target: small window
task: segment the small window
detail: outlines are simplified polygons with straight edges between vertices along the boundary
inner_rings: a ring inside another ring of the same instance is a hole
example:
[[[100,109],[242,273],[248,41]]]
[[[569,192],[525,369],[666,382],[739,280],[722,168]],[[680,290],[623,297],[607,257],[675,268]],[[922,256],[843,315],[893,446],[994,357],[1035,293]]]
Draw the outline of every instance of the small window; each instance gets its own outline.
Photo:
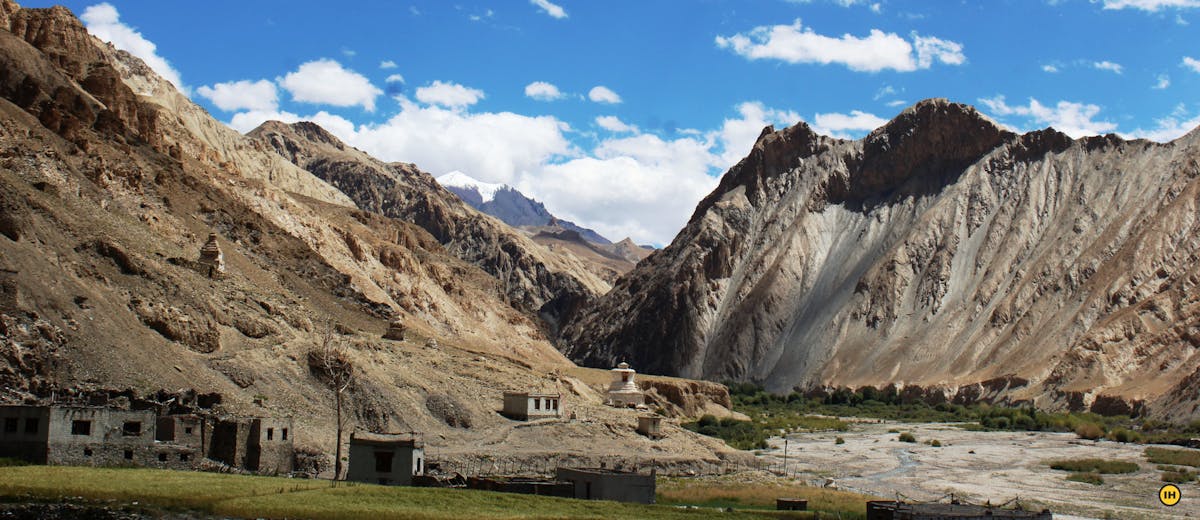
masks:
[[[90,448],[85,448],[83,451],[83,455],[86,457],[91,457],[93,454],[93,450]]]
[[[281,431],[281,440],[287,440],[288,438],[288,429],[286,428],[282,428]]]
[[[179,456],[179,460],[182,462],[188,462],[190,459],[190,455],[186,453],[180,453]]]
[[[124,450],[124,459],[128,460],[132,460],[133,458],[133,452],[134,451],[126,449],[128,450]]]
[[[4,433],[16,433],[18,430],[18,418],[8,417],[10,418],[5,418],[4,425]]]
[[[39,422],[38,418],[26,418],[25,427],[25,433],[30,434],[34,434],[38,433],[39,426]]]
[[[87,420],[72,420],[71,434],[74,435],[86,436],[90,435],[91,425],[91,421]]]
[[[272,428],[267,428],[266,437],[267,440],[273,440],[274,433],[274,429]]]
[[[192,427],[189,426],[184,428],[184,432],[186,435],[190,435],[193,434],[193,427]]]
[[[127,421],[123,423],[122,430],[122,436],[140,436],[142,432],[142,423],[139,421]]]
[[[423,459],[419,458],[417,458],[416,470],[416,474],[418,474],[418,475],[423,473]]]
[[[540,410],[541,408],[541,400],[540,398],[536,398],[532,401],[534,401],[534,409],[536,410]]]
[[[168,458],[168,457],[167,453],[159,453],[158,456],[158,460],[161,462],[166,462]]]
[[[389,473],[392,471],[392,467],[394,452],[388,451],[375,451],[375,471],[379,473]]]
[[[554,411],[558,409],[558,401],[557,399],[553,399],[550,401],[551,407]]]

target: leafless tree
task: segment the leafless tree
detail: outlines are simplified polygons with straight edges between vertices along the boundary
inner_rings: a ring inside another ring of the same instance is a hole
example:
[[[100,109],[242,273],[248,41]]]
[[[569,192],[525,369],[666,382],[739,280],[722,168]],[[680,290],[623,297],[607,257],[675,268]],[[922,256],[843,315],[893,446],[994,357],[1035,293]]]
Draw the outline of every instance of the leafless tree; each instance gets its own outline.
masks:
[[[320,345],[308,353],[309,369],[333,391],[335,407],[336,427],[335,470],[334,480],[340,480],[342,476],[342,457],[343,435],[347,419],[344,413],[344,406],[348,397],[347,392],[354,383],[353,365],[343,344],[337,339],[331,326],[325,326]]]

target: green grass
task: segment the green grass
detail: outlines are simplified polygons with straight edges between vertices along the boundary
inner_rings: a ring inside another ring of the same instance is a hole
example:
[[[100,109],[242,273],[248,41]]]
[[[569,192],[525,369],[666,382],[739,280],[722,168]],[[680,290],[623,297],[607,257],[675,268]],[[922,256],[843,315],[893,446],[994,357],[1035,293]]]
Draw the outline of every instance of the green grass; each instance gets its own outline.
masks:
[[[1049,465],[1052,469],[1075,472],[1109,474],[1118,474],[1135,472],[1139,469],[1139,465],[1132,462],[1098,459],[1091,458],[1089,459],[1080,459],[1058,460],[1050,462]]]
[[[767,448],[767,438],[786,432],[809,431],[848,431],[849,424],[833,417],[812,416],[777,406],[744,411],[751,419],[747,421],[741,421],[730,418],[719,419],[711,415],[705,415],[697,421],[682,424],[684,428],[706,435],[723,439],[734,448],[746,450]]]
[[[135,468],[101,468],[46,466],[7,467],[0,474],[0,496],[9,501],[35,500],[138,501],[139,507],[197,511],[217,515],[248,518],[300,518],[326,520],[365,518],[388,519],[465,519],[595,518],[700,519],[712,516],[713,510],[686,510],[664,505],[647,505],[592,501],[468,490],[398,487],[323,481]],[[810,514],[790,515],[764,511],[741,511],[721,514],[722,518],[809,518]],[[861,500],[856,507],[866,508]]]
[[[1161,476],[1161,481],[1172,483],[1181,484],[1195,481],[1197,477],[1197,473],[1185,470],[1184,470],[1182,471],[1164,471]]]
[[[1185,465],[1195,467],[1200,467],[1200,450],[1186,449],[1177,449],[1154,447],[1147,447],[1144,453],[1149,462],[1157,464]]]
[[[1081,472],[1079,473],[1074,473],[1066,477],[1067,480],[1095,485],[1100,485],[1104,483],[1103,477],[1098,473]]]

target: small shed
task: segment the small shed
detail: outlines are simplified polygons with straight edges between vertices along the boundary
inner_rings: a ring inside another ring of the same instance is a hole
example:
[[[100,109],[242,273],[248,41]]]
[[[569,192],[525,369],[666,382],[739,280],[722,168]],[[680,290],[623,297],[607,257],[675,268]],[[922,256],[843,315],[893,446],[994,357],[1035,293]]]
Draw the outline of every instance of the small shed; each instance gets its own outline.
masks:
[[[425,468],[422,437],[414,433],[377,433],[355,432],[351,435],[349,450],[349,465],[346,480],[385,485],[411,485],[414,476],[423,475]]]
[[[654,471],[644,474],[636,472],[602,468],[574,468],[558,467],[555,480],[573,483],[574,489],[574,498],[581,499],[604,500],[650,504],[655,503],[656,484]]]
[[[530,420],[562,417],[561,394],[544,392],[504,392],[503,397],[503,414],[508,417],[519,420]]]
[[[638,417],[638,422],[636,432],[652,439],[658,439],[664,437],[661,426],[662,422],[662,417],[655,415],[642,415]]]

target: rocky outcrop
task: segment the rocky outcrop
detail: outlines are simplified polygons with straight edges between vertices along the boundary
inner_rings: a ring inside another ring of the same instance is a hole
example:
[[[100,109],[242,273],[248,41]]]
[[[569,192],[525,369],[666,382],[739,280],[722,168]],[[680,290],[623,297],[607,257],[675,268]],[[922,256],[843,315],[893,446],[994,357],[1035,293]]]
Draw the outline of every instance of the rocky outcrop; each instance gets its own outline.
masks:
[[[1200,365],[1195,339],[1200,313],[1196,292],[1200,243],[1200,131],[1165,145],[1110,136],[1072,140],[1051,128],[1018,136],[1000,128],[968,106],[930,99],[915,105],[859,142],[819,137],[803,124],[780,131],[767,128],[745,160],[730,169],[671,245],[645,260],[563,330],[558,344],[572,359],[599,367],[625,358],[651,373],[764,383],[773,392],[817,386],[907,385],[967,389],[1005,375],[1029,382],[994,391],[978,386],[980,395],[1066,407],[1060,396],[1078,392],[1083,406],[1106,410],[1122,409],[1113,398],[1162,404]]]
[[[473,209],[438,184],[433,177],[410,164],[381,162],[345,144],[314,123],[302,122],[289,125],[277,122],[267,122],[247,135],[251,138],[340,189],[365,210],[416,224],[429,232],[451,253],[480,267],[500,280],[508,299],[515,308],[543,318],[553,328],[583,304],[608,289],[608,284],[590,272],[576,258],[554,254],[502,223]]]

